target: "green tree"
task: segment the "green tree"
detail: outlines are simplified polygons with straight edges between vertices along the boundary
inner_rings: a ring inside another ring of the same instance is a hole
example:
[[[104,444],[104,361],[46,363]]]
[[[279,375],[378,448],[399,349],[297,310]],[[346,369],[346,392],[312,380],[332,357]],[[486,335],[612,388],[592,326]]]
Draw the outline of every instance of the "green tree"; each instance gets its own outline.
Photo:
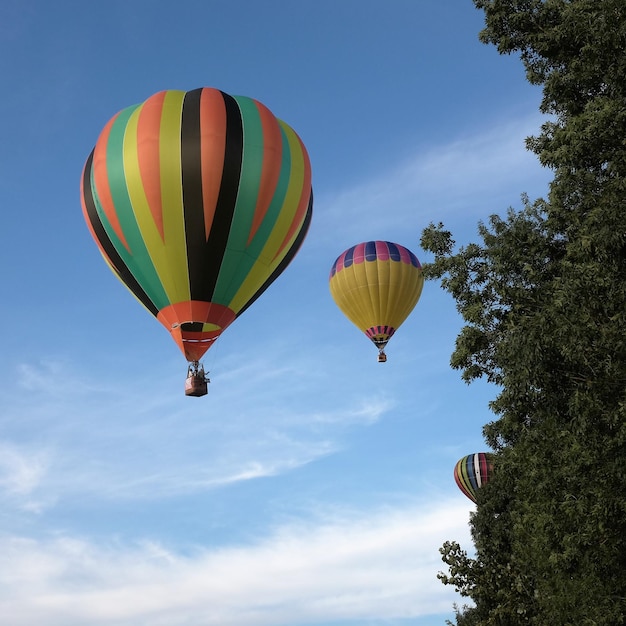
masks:
[[[496,385],[497,395],[490,405],[496,418],[484,427],[484,437],[497,454],[495,478],[479,492],[477,510],[470,522],[476,556],[471,557],[455,542],[446,542],[441,551],[450,572],[439,577],[474,603],[457,611],[458,626],[559,625],[617,625],[626,623],[626,35],[626,1],[617,0],[473,0],[485,14],[485,29],[479,34],[482,42],[495,45],[501,54],[519,53],[531,83],[543,86],[541,110],[549,116],[538,136],[527,139],[527,145],[554,174],[547,198],[532,202],[524,196],[522,208],[478,225],[480,241],[456,250],[452,236],[441,224],[428,227],[422,235],[422,247],[434,254],[434,261],[425,267],[427,278],[438,279],[455,300],[465,323],[458,337],[451,362],[468,383],[482,376]]]

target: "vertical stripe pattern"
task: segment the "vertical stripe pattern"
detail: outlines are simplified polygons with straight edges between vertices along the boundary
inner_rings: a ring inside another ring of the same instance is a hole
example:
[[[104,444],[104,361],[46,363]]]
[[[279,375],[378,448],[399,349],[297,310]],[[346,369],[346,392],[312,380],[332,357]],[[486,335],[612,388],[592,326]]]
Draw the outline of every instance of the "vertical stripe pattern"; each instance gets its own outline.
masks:
[[[345,251],[337,258],[330,271],[329,286],[331,294],[336,304],[349,320],[361,330],[378,348],[382,349],[415,307],[421,295],[424,282],[421,266],[416,256],[408,249],[398,244],[384,241],[369,241],[354,246]]]
[[[208,88],[189,91],[164,91],[120,112],[106,125],[84,167],[81,182],[81,198],[84,218],[107,264],[136,297],[167,328],[189,361],[197,361],[227,327],[265,291],[295,256],[307,232],[312,214],[311,168],[306,150],[296,133],[258,101]]]
[[[457,485],[464,494],[476,504],[476,498],[477,490],[489,481],[493,472],[493,455],[489,453],[475,453],[466,456],[460,459],[455,466],[454,471],[454,478]]]

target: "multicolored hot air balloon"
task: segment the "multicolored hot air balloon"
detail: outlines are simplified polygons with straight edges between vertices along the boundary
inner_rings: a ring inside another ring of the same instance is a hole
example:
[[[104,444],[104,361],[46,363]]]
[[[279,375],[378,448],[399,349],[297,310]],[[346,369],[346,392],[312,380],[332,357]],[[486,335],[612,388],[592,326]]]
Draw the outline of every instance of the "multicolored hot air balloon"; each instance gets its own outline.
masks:
[[[89,229],[110,268],[152,315],[164,325],[190,363],[187,395],[205,395],[206,381],[198,361],[227,327],[253,303],[281,273],[296,254],[308,230],[312,212],[311,168],[306,149],[292,128],[274,116],[262,103],[248,97],[232,96],[210,87],[186,92],[173,90],[158,92],[144,102],[122,110],[107,123],[84,167],[81,184],[82,209]]]
[[[334,263],[331,269],[329,282],[330,292],[336,304],[348,319],[362,331],[379,349],[378,362],[386,362],[385,346],[416,305],[422,292],[424,279],[420,263],[413,253],[401,245],[384,241],[369,241],[354,246],[343,252]]]
[[[493,455],[489,453],[476,453],[465,456],[458,461],[454,469],[454,478],[460,490],[476,504],[476,494],[477,490],[489,481],[493,473]]]

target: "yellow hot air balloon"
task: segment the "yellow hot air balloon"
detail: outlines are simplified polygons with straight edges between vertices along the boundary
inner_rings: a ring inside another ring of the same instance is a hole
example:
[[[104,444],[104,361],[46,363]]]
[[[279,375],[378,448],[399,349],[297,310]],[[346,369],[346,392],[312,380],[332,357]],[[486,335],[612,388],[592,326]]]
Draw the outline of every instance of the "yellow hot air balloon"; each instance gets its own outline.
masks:
[[[354,246],[343,252],[333,264],[330,275],[329,286],[332,297],[337,305],[350,321],[366,334],[379,350],[378,362],[386,362],[386,355],[384,349],[391,337],[405,320],[418,302],[423,288],[424,280],[421,266],[416,256],[408,249],[398,244],[384,241],[369,241]]]

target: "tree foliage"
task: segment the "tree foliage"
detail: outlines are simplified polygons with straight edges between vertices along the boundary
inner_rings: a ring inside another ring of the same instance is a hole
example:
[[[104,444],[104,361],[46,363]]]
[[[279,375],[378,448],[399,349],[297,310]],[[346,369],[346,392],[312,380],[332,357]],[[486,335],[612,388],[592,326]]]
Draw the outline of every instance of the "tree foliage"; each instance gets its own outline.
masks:
[[[439,223],[424,230],[421,246],[434,254],[434,262],[424,267],[427,278],[440,279],[443,287],[452,295],[465,322],[450,362],[468,382],[481,377],[495,384],[498,393],[491,405],[496,418],[484,427],[484,437],[497,454],[495,477],[478,493],[478,505],[470,523],[476,553],[472,558],[455,542],[447,542],[440,551],[450,571],[439,576],[474,604],[456,611],[458,626],[559,625],[617,625],[626,623],[626,7],[624,0],[473,0],[485,14],[485,28],[480,34],[481,41],[495,45],[501,54],[519,53],[530,82],[543,87],[542,111],[550,116],[538,136],[527,139],[527,145],[554,174],[547,198],[532,202],[524,196],[522,208],[478,225],[479,241],[456,250],[452,235]]]

